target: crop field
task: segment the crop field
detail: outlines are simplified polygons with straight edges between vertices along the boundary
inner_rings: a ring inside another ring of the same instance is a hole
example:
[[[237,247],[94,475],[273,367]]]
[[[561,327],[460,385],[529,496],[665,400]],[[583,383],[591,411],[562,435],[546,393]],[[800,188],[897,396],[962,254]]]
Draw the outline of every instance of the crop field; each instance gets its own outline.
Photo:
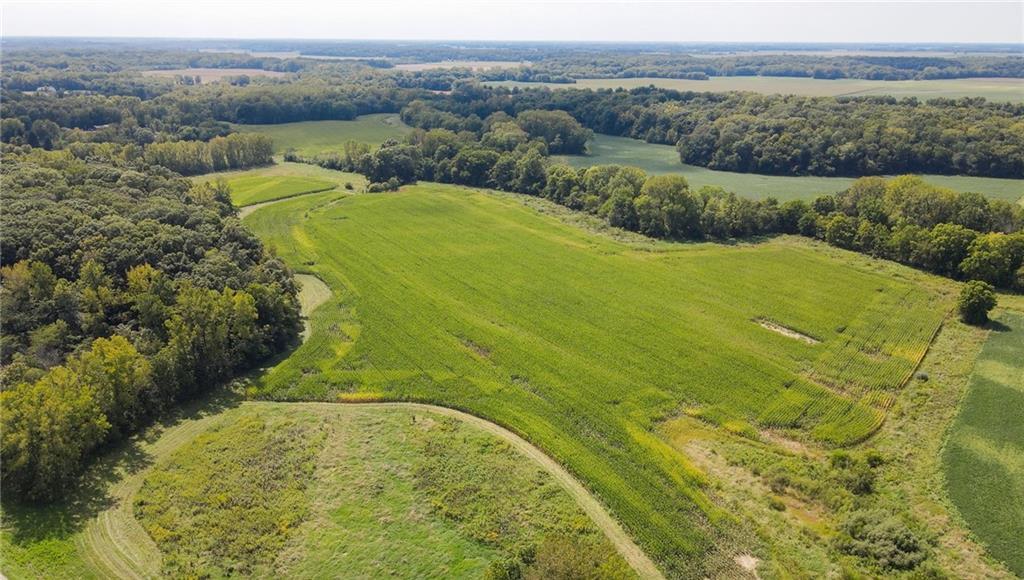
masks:
[[[1024,315],[1007,312],[998,317],[975,365],[968,391],[960,412],[952,427],[944,452],[943,460],[947,487],[951,498],[972,531],[987,548],[991,555],[1005,562],[1014,573],[1024,576],[1024,553],[1021,542],[1024,537],[1024,356]]]
[[[527,88],[546,87],[554,89],[576,88],[583,89],[630,89],[649,86],[684,91],[707,92],[748,91],[766,94],[792,94],[810,96],[861,96],[888,95],[900,98],[913,97],[923,100],[937,98],[984,97],[990,101],[1019,103],[1024,102],[1024,80],[1005,78],[981,78],[905,81],[889,81],[858,79],[821,79],[790,77],[747,76],[712,77],[707,80],[697,80],[654,78],[580,79],[574,84],[509,81],[498,81],[485,83],[492,86],[499,86]]]
[[[188,68],[184,69],[158,69],[143,71],[144,76],[160,76],[169,77],[186,76],[199,77],[202,83],[216,82],[228,77],[249,76],[285,77],[288,73],[277,71],[243,68]]]
[[[475,60],[450,60],[443,61],[416,63],[395,64],[394,68],[398,70],[415,71],[438,69],[466,68],[474,70],[483,70],[497,68],[517,68],[529,63],[514,61],[497,61]]]
[[[596,134],[588,146],[589,154],[585,156],[554,156],[553,160],[577,167],[586,167],[602,164],[618,164],[639,167],[652,174],[680,174],[685,176],[695,189],[705,185],[722,187],[739,195],[755,198],[774,197],[780,200],[799,199],[810,200],[822,194],[828,194],[843,190],[853,182],[853,178],[804,176],[775,176],[718,171],[696,166],[682,164],[675,148],[668,145],[653,144],[630,138]],[[982,193],[991,198],[1012,201],[1024,200],[1024,180],[961,176],[922,175],[928,182],[958,191],[969,191]]]
[[[8,578],[195,577],[251,576],[300,577],[335,576],[340,569],[353,578],[391,575],[480,577],[493,562],[513,557],[520,551],[568,544],[613,577],[631,578],[633,572],[558,479],[492,433],[441,412],[415,408],[313,404],[243,403],[206,404],[202,411],[162,428],[104,460],[119,467],[111,476],[89,481],[81,496],[54,506],[6,511],[0,542],[3,571]]]
[[[312,121],[265,125],[232,125],[233,129],[240,132],[256,132],[266,134],[272,138],[275,152],[280,154],[293,148],[299,155],[310,156],[325,152],[339,150],[346,141],[357,141],[376,146],[391,138],[400,139],[412,130],[395,114],[373,114],[359,117],[349,121],[342,120]]]
[[[277,400],[413,400],[462,409],[521,433],[581,478],[606,504],[668,576],[725,570],[734,565],[730,555],[716,552],[724,536],[738,533],[733,519],[705,498],[705,476],[654,432],[659,422],[681,411],[750,438],[766,427],[826,445],[845,445],[865,439],[878,428],[894,393],[914,368],[950,304],[946,296],[920,284],[917,273],[792,237],[735,246],[619,240],[564,223],[553,206],[525,207],[520,197],[425,183],[393,194],[352,196],[335,191],[281,201],[250,214],[245,223],[296,270],[320,277],[334,295],[311,316],[311,339],[254,385],[250,395]],[[761,326],[764,319],[814,338],[818,343],[797,340]]]

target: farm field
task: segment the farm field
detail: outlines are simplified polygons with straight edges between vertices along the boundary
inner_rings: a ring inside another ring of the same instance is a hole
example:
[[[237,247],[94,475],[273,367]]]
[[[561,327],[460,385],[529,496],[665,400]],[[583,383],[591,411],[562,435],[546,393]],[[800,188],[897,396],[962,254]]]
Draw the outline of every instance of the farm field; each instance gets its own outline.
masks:
[[[310,156],[327,151],[338,151],[345,142],[352,140],[363,142],[376,146],[391,138],[400,139],[412,129],[403,123],[397,114],[371,114],[349,121],[340,120],[312,121],[266,125],[233,125],[234,130],[241,132],[256,132],[266,134],[273,139],[275,153],[282,153],[293,148],[299,155]]]
[[[647,143],[641,140],[600,134],[596,134],[588,146],[589,154],[585,156],[569,155],[553,156],[553,161],[566,163],[577,168],[603,164],[619,164],[639,167],[651,174],[683,174],[695,189],[705,185],[722,187],[739,195],[757,198],[773,196],[780,200],[799,199],[809,200],[821,195],[843,190],[853,182],[853,178],[805,176],[774,176],[711,170],[703,167],[682,164],[675,148],[671,146]],[[1024,180],[963,176],[922,175],[928,182],[959,191],[980,192],[992,198],[1010,201],[1024,200]]]
[[[888,81],[860,79],[821,79],[790,77],[747,76],[712,77],[707,80],[696,80],[656,78],[577,79],[576,84],[510,81],[496,81],[485,83],[491,86],[529,88],[546,87],[554,89],[576,88],[583,89],[630,89],[649,86],[684,91],[707,92],[747,91],[765,94],[792,94],[808,96],[863,96],[888,95],[900,98],[912,96],[922,100],[941,98],[983,97],[991,101],[1019,103],[1024,102],[1024,80],[1004,78],[980,78],[907,81]]]
[[[1021,549],[1021,539],[1024,535],[1024,356],[1024,314],[1006,312],[997,318],[974,368],[969,387],[960,412],[952,426],[943,456],[947,488],[951,498],[970,528],[993,556],[1005,562],[1014,573],[1024,576],[1024,553]]]
[[[416,63],[395,64],[394,68],[398,70],[417,71],[436,69],[467,68],[474,70],[483,70],[497,68],[517,68],[526,65],[527,63],[516,61],[497,61],[475,60],[450,60],[443,61]]]
[[[528,208],[517,197],[425,183],[394,194],[350,196],[336,191],[284,200],[250,214],[245,223],[294,268],[323,279],[334,295],[312,315],[310,340],[252,386],[250,396],[282,400],[414,400],[462,409],[507,427],[544,449],[593,489],[667,575],[735,572],[734,554],[723,553],[727,538],[744,535],[732,517],[707,500],[705,475],[652,430],[679,410],[732,433],[757,438],[761,429],[776,428],[794,438],[828,445],[857,443],[878,429],[897,390],[916,364],[951,302],[939,286],[924,283],[918,273],[792,237],[736,246],[623,241],[565,224],[552,207]],[[760,326],[765,319],[818,339],[813,345]]]
[[[249,206],[298,195],[332,189],[351,189],[357,191],[363,190],[366,185],[366,178],[360,174],[337,171],[303,163],[287,162],[279,162],[270,166],[253,169],[206,174],[192,177],[193,181],[202,182],[223,179],[231,189],[232,201],[245,212]]]
[[[143,71],[143,76],[154,76],[169,77],[186,76],[199,77],[202,83],[216,82],[228,77],[249,76],[283,77],[290,73],[260,69],[238,68],[187,68],[185,69],[158,69]]]
[[[9,578],[75,578],[183,576],[331,576],[344,569],[348,576],[408,575],[413,565],[417,575],[479,577],[490,567],[514,559],[519,550],[553,551],[568,546],[612,577],[631,577],[633,572],[566,489],[565,484],[500,437],[446,410],[378,405],[251,403],[224,396],[197,406],[103,459],[109,474],[88,482],[79,497],[45,508],[6,509],[1,539],[3,573]],[[249,506],[237,511],[232,502],[208,502],[208,498],[231,497]]]

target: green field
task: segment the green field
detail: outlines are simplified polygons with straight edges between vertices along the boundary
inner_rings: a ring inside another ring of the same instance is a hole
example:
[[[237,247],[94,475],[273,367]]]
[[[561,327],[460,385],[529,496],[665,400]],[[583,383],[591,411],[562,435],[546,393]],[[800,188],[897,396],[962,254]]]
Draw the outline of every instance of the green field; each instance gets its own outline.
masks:
[[[199,175],[192,178],[196,183],[219,179],[223,180],[230,186],[232,202],[243,210],[239,213],[244,216],[258,204],[312,192],[317,192],[335,189],[362,191],[366,185],[366,178],[359,174],[332,170],[309,164],[288,162],[280,162],[268,167],[245,170]]]
[[[622,88],[629,89],[652,86],[683,91],[708,92],[749,91],[765,94],[791,94],[811,96],[855,96],[888,95],[899,97],[916,97],[923,100],[934,98],[984,97],[989,100],[1018,103],[1024,102],[1024,80],[1004,78],[979,78],[909,81],[889,81],[858,79],[839,79],[833,80],[791,77],[743,76],[712,77],[705,81],[660,78],[580,79],[574,84],[508,81],[487,82],[487,85],[526,88],[547,87],[551,88],[608,89]]]
[[[704,475],[654,433],[659,422],[681,411],[739,434],[756,438],[759,428],[772,427],[828,445],[858,442],[877,430],[896,390],[911,372],[948,307],[948,300],[923,288],[912,271],[792,237],[736,246],[620,241],[564,223],[554,206],[525,207],[520,197],[425,183],[394,194],[349,196],[336,191],[286,200],[252,213],[245,222],[291,266],[324,279],[335,296],[312,315],[312,338],[254,386],[252,396],[288,400],[399,399],[438,403],[487,418],[527,437],[586,482],[669,576],[720,573],[734,565],[723,538],[738,533],[733,519],[706,499]],[[763,319],[794,329],[821,341],[813,344],[764,328]]]
[[[1005,562],[1014,573],[1024,576],[1024,552],[1021,547],[1024,536],[1024,354],[1024,315],[1007,312],[998,317],[975,365],[968,392],[949,435],[943,458],[947,487],[951,498],[973,532],[987,547],[991,555]]]
[[[243,403],[224,397],[197,406],[103,458],[81,490],[64,503],[42,508],[5,506],[0,565],[7,578],[202,577],[331,577],[343,572],[346,577],[414,576],[425,577],[480,577],[491,564],[514,559],[519,552],[547,552],[566,547],[611,578],[628,578],[634,574],[557,478],[499,437],[470,422],[431,409],[325,404]]]
[[[630,138],[597,134],[588,145],[589,154],[585,156],[555,156],[552,160],[578,167],[586,167],[602,164],[619,164],[639,167],[652,174],[664,174],[671,173],[684,175],[695,189],[705,185],[720,186],[739,195],[757,198],[772,196],[780,200],[799,199],[809,200],[821,194],[835,193],[848,187],[853,178],[802,176],[798,177],[776,176],[718,171],[696,166],[682,164],[675,148],[668,145],[653,144]],[[1012,201],[1021,200],[1024,195],[1024,180],[961,176],[923,175],[928,182],[958,191],[980,192],[991,198]]]
[[[373,114],[359,117],[350,121],[313,121],[264,125],[232,125],[233,129],[240,132],[256,132],[266,134],[273,139],[275,153],[282,153],[293,148],[299,155],[310,156],[331,151],[339,151],[344,143],[348,141],[364,142],[376,146],[391,138],[400,139],[412,130],[395,114]]]

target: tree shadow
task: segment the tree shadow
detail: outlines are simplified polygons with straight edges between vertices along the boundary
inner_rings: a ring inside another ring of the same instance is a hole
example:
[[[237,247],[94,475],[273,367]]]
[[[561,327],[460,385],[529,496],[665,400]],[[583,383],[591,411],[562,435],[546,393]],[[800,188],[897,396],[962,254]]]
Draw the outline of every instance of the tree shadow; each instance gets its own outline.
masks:
[[[990,320],[984,327],[994,332],[1006,332],[1013,331],[1011,327],[997,320]]]
[[[244,397],[232,386],[223,386],[195,400],[184,403],[160,417],[140,432],[122,441],[110,444],[99,451],[88,468],[77,480],[64,498],[50,503],[21,502],[4,497],[2,501],[3,529],[13,544],[29,545],[45,541],[66,541],[82,530],[89,521],[117,505],[118,499],[112,492],[113,488],[124,479],[153,465],[155,459],[145,446],[156,441],[170,428],[184,422],[222,413],[239,405]]]

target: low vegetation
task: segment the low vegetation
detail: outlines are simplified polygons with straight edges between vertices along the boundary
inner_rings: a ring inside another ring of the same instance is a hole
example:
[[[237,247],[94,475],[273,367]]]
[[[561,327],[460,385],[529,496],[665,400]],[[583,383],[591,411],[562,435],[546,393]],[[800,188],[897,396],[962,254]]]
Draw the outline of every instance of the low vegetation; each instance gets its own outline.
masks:
[[[255,133],[267,136],[273,141],[275,154],[283,154],[291,151],[298,155],[309,157],[326,152],[339,151],[347,141],[355,141],[377,146],[389,139],[401,139],[412,130],[397,115],[393,114],[369,114],[350,120],[312,121],[263,125],[234,125],[235,129],[243,133]]]
[[[519,202],[448,186],[413,187],[385,196],[309,195],[275,204],[251,214],[246,221],[288,262],[327,281],[337,295],[313,315],[311,340],[257,384],[252,395],[283,400],[327,400],[374,397],[430,401],[471,411],[522,432],[594,487],[643,547],[673,575],[687,566],[732,566],[715,551],[716,537],[729,534],[729,519],[702,496],[702,476],[649,432],[655,422],[684,404],[705,421],[739,433],[754,433],[759,426],[775,426],[830,445],[860,441],[879,427],[892,393],[915,366],[949,302],[904,280],[869,273],[854,254],[836,259],[793,237],[754,247],[680,246],[643,242],[623,243],[581,231],[522,207]],[[815,346],[764,329],[756,319],[772,319],[821,340]],[[786,288],[752,301],[750,287]],[[837,283],[848,290],[839,296],[829,290]]]
[[[1024,419],[1024,338],[1024,314],[1007,312],[996,319],[974,368],[966,398],[949,434],[942,457],[946,483],[951,498],[969,527],[993,557],[1003,560],[1016,575],[1024,575],[1024,556],[1020,549],[1020,538],[1024,536]]]
[[[308,193],[327,191],[336,187],[334,183],[325,180],[295,176],[267,176],[257,175],[241,175],[226,180],[226,185],[230,191],[232,201],[237,207],[242,207]]]

